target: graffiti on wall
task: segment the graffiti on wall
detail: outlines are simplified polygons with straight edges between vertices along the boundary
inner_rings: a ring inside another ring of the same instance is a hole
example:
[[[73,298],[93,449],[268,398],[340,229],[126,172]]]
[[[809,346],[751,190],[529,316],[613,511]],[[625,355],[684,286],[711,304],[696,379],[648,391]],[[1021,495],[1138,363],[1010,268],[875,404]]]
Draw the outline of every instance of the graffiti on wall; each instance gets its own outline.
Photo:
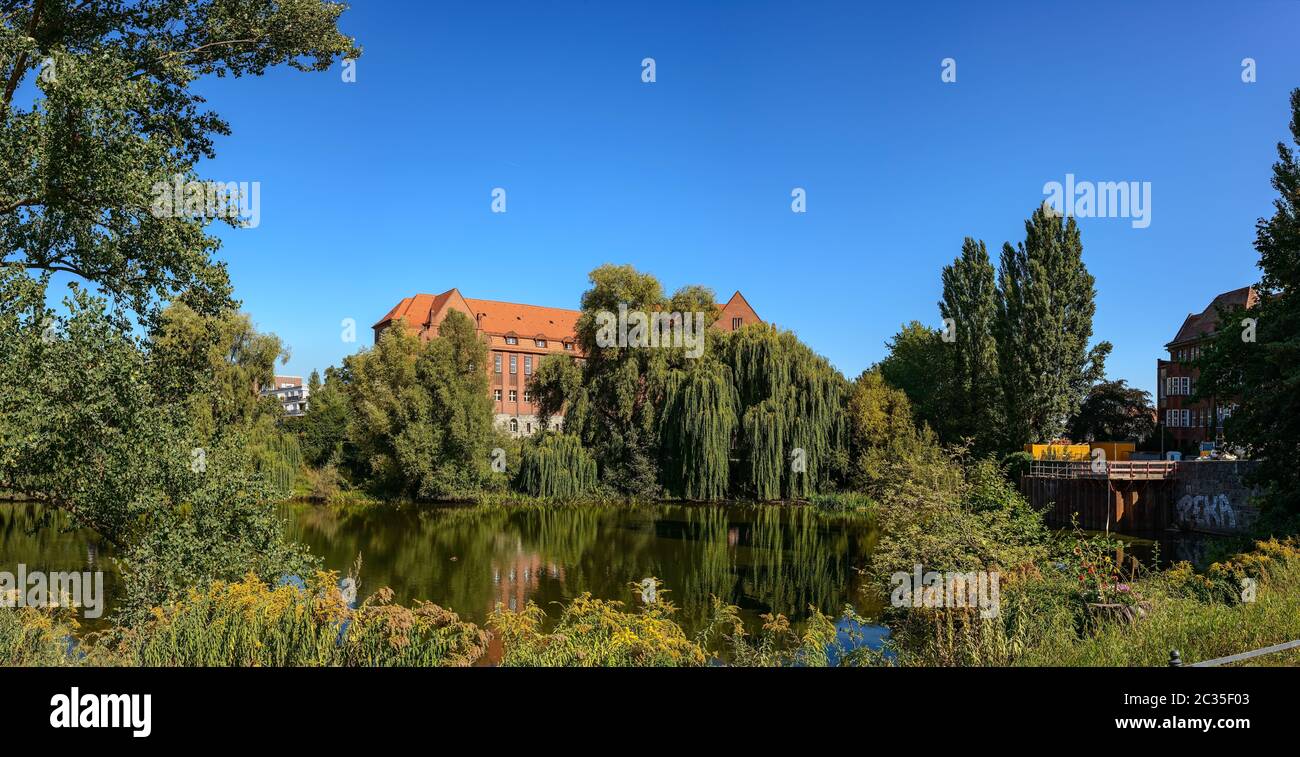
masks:
[[[1213,496],[1188,494],[1181,497],[1177,504],[1177,516],[1180,521],[1193,527],[1235,530],[1240,526],[1244,527],[1247,513],[1240,512],[1232,505],[1228,495],[1222,493]]]

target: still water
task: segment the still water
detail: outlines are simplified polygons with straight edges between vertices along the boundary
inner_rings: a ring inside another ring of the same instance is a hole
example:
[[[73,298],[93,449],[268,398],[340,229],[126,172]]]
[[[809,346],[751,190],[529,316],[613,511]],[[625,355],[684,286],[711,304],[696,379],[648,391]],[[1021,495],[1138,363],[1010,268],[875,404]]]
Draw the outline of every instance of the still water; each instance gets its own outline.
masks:
[[[863,594],[861,573],[875,540],[875,532],[862,518],[827,515],[799,506],[685,505],[622,506],[481,506],[389,509],[380,507],[349,513],[305,504],[289,504],[291,537],[307,544],[330,568],[343,571],[361,554],[361,595],[386,585],[394,590],[397,600],[426,599],[456,611],[464,618],[480,624],[498,603],[513,611],[532,601],[556,617],[559,604],[587,591],[596,597],[636,604],[641,593],[633,585],[652,575],[663,581],[659,596],[678,606],[677,621],[693,634],[707,622],[713,595],[739,607],[751,632],[761,626],[762,613],[782,613],[796,621],[807,616],[810,605],[835,616],[850,602],[861,611],[874,610]]]
[[[864,592],[861,573],[875,542],[875,531],[863,518],[823,513],[808,507],[771,505],[531,506],[382,507],[342,510],[303,503],[283,505],[289,537],[307,544],[327,568],[347,575],[360,554],[360,596],[388,586],[401,604],[422,598],[456,611],[465,619],[480,624],[498,603],[515,610],[533,600],[555,618],[559,604],[584,592],[634,605],[641,594],[633,585],[652,575],[662,581],[660,596],[680,608],[676,618],[692,635],[706,623],[713,595],[739,607],[750,632],[760,627],[762,613],[782,613],[796,622],[808,616],[810,606],[836,617],[847,603],[869,617],[879,608]],[[109,613],[121,585],[110,547],[94,532],[69,529],[66,517],[31,503],[0,502],[0,570],[24,563],[31,570],[60,571],[104,570]]]

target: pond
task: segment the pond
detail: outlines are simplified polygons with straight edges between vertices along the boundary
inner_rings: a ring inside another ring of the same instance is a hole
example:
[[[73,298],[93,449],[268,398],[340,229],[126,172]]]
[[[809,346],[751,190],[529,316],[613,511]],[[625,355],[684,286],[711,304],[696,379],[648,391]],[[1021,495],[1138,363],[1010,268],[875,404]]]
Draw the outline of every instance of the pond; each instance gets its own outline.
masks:
[[[497,603],[516,611],[532,600],[555,618],[559,604],[583,593],[636,605],[641,595],[634,585],[653,575],[663,583],[658,595],[680,608],[675,618],[691,635],[707,624],[713,595],[739,607],[749,631],[759,629],[763,613],[782,613],[796,622],[808,616],[810,605],[837,617],[847,602],[864,612],[876,609],[863,597],[861,573],[876,539],[874,529],[861,517],[825,514],[808,507],[771,505],[554,505],[374,508],[348,512],[294,502],[288,506],[291,537],[308,545],[330,568],[344,572],[361,554],[361,595],[388,585],[401,603],[423,598],[456,611],[465,619],[481,624]]]
[[[497,603],[516,610],[531,600],[557,617],[560,604],[584,592],[636,605],[641,594],[633,585],[652,575],[663,581],[659,595],[679,607],[676,619],[692,635],[708,621],[713,595],[738,607],[749,631],[759,629],[763,613],[782,613],[799,624],[811,606],[836,617],[847,603],[869,617],[879,608],[863,591],[862,575],[877,534],[864,518],[791,505],[475,505],[338,509],[296,502],[282,505],[289,537],[307,544],[326,566],[346,576],[360,554],[360,596],[388,586],[401,604],[422,598],[456,611],[464,619],[481,624]],[[23,562],[31,570],[62,571],[105,570],[110,612],[121,585],[110,547],[92,531],[69,530],[66,516],[46,513],[36,503],[0,503],[0,570]]]

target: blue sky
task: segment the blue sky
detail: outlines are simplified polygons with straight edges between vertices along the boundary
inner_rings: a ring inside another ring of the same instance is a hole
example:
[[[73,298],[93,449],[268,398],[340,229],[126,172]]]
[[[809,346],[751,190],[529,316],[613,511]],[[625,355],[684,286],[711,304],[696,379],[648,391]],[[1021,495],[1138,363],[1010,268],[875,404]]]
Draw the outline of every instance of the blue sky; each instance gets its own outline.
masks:
[[[1288,121],[1287,92],[1300,84],[1300,1],[1088,3],[1084,11],[1046,3],[398,2],[356,2],[341,23],[365,48],[354,83],[343,83],[339,66],[320,75],[281,70],[259,79],[205,81],[200,88],[234,129],[204,173],[215,180],[261,181],[261,226],[221,234],[237,295],[260,329],[277,332],[294,352],[284,372],[307,375],[371,343],[370,326],[404,296],[458,287],[467,296],[576,308],[589,270],[605,262],[628,263],[658,276],[669,291],[690,282],[711,286],[723,300],[739,288],[763,318],[792,330],[851,377],[885,355],[884,342],[907,320],[939,323],[940,269],[957,255],[965,235],[985,239],[992,253],[1023,237],[1023,221],[1044,198],[1043,185],[1072,173],[1080,180],[1152,182],[1151,225],[1138,230],[1126,219],[1082,219],[1085,262],[1097,280],[1096,337],[1115,343],[1107,374],[1152,390],[1155,360],[1189,311],[1200,311],[1216,293],[1257,281],[1254,222],[1271,211],[1270,167]],[[491,213],[492,188],[506,188],[508,213]],[[794,187],[807,190],[807,213],[790,212]],[[641,60],[655,57],[657,82],[641,82]],[[956,59],[957,82],[940,81],[942,59]],[[345,317],[359,324],[355,344],[339,338]],[[1257,82],[1243,84],[1241,60],[1257,61]]]

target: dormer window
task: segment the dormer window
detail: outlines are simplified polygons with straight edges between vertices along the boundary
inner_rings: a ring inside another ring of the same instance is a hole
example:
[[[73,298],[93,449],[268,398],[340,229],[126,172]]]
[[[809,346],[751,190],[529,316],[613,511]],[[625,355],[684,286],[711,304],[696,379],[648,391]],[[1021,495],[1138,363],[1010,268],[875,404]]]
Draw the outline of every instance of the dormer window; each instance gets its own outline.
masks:
[[[505,343],[508,345],[517,345],[518,341],[517,337],[513,336],[505,336]]]
[[[573,344],[570,342],[564,342],[562,347],[566,350],[571,351],[573,350]]]
[[[534,339],[536,347],[543,348],[547,348],[547,341],[544,339]]]

